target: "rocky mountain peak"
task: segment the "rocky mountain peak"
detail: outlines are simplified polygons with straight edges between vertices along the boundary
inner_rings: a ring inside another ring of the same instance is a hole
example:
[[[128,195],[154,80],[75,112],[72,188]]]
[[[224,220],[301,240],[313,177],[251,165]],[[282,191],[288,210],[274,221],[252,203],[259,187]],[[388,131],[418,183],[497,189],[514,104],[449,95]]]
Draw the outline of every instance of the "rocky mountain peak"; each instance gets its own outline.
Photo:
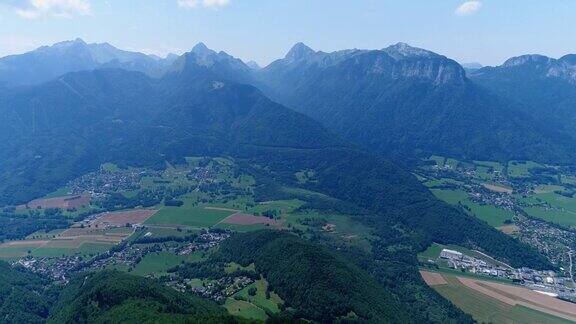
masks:
[[[524,55],[522,56],[514,57],[507,60],[503,65],[503,67],[513,67],[525,65],[534,65],[532,64],[541,65],[546,65],[552,63],[554,60],[546,56],[540,55]]]
[[[399,60],[400,59],[412,57],[428,57],[439,56],[432,52],[419,48],[410,46],[410,45],[401,42],[383,49],[383,51],[390,55],[395,59]]]
[[[286,60],[293,61],[297,61],[311,56],[315,54],[316,52],[312,49],[300,41],[299,43],[295,44],[287,54],[285,57]]]
[[[200,42],[192,48],[191,53],[193,53],[201,57],[204,57],[216,54],[216,52],[210,49],[202,42]]]

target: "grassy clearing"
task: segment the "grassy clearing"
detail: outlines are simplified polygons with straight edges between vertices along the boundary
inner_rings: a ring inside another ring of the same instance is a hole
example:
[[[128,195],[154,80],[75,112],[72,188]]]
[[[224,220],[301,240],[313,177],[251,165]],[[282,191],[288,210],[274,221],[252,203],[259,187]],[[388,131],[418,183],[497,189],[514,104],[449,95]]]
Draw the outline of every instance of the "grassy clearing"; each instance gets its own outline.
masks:
[[[428,187],[428,188],[432,188],[444,186],[449,185],[454,185],[458,186],[459,185],[463,185],[463,182],[452,179],[446,178],[442,178],[444,179],[435,179],[424,182],[424,185]]]
[[[283,218],[285,227],[295,228],[305,232],[311,227],[305,224],[307,220],[320,220],[324,221],[328,224],[333,225],[331,231],[326,233],[338,238],[358,247],[368,250],[371,248],[370,239],[373,238],[372,230],[350,217],[349,215],[321,213],[312,211],[314,212],[307,212],[287,214]]]
[[[503,209],[490,205],[481,205],[468,200],[463,202],[463,205],[467,206],[472,214],[478,218],[486,222],[490,225],[494,227],[499,227],[505,224],[505,221],[514,219],[513,218],[515,214],[511,211]]]
[[[57,229],[48,232],[41,230],[29,235],[26,239],[51,239],[59,235],[67,229]]]
[[[526,178],[531,176],[529,170],[533,168],[543,167],[542,165],[535,162],[529,161],[525,162],[521,161],[510,161],[508,164],[508,176],[514,178]]]
[[[255,272],[255,264],[253,263],[249,265],[246,267],[241,266],[241,265],[234,262],[230,262],[232,263],[227,264],[225,270],[226,273],[229,274],[233,273],[237,271],[243,270]]]
[[[32,251],[31,255],[37,257],[51,257],[70,256],[75,255],[87,257],[95,255],[103,252],[111,248],[114,244],[106,243],[87,242],[82,244],[78,247],[54,246],[45,246],[37,248]]]
[[[230,224],[220,223],[215,226],[215,228],[224,229],[226,229],[237,232],[243,233],[260,230],[267,229],[274,229],[274,227],[271,227],[264,224],[241,225],[239,224]]]
[[[56,198],[65,196],[69,195],[69,188],[65,187],[63,187],[59,189],[43,197],[43,198],[47,199],[52,198]]]
[[[279,296],[270,291],[269,298],[266,298],[266,292],[268,289],[268,283],[265,279],[261,279],[248,286],[243,289],[234,295],[234,297],[242,300],[247,301],[256,306],[262,309],[271,313],[278,313],[280,310],[278,305],[284,304],[282,300]],[[256,288],[256,293],[254,296],[250,296],[249,291],[252,288]]]
[[[30,251],[37,247],[29,246],[1,246],[0,249],[0,260],[9,260],[18,259],[22,257],[27,255],[29,250]]]
[[[184,262],[198,262],[204,259],[201,253],[195,253],[188,255],[182,256],[167,252],[159,252],[153,253],[147,255],[139,262],[131,273],[137,275],[143,276],[152,275],[159,275],[166,274],[167,270],[176,266]]]
[[[468,199],[468,197],[467,193],[460,189],[454,190],[453,190],[431,189],[432,193],[438,198],[452,205],[456,205],[460,202],[464,201]]]
[[[295,199],[293,200],[282,200],[266,202],[261,203],[248,210],[248,213],[262,213],[268,210],[276,210],[280,211],[284,214],[293,212],[296,209],[304,205],[304,202],[300,200]]]
[[[556,186],[543,186],[538,189],[536,194],[528,199],[522,200],[527,203],[538,204],[546,203],[554,208],[549,208],[545,206],[533,206],[524,208],[525,211],[531,216],[543,219],[544,220],[558,224],[571,227],[576,226],[576,199],[563,196],[554,192],[554,190],[561,190]]]
[[[112,163],[106,163],[102,165],[101,169],[107,172],[116,172],[120,171],[120,169],[116,164]]]
[[[237,300],[232,298],[228,298],[225,303],[224,306],[230,314],[236,316],[248,319],[263,321],[269,319],[264,310],[248,302]]]
[[[501,163],[492,161],[474,161],[474,164],[479,167],[483,167],[493,169],[494,171],[498,171],[501,172],[504,170],[504,166]]]
[[[574,212],[565,210],[551,210],[541,207],[528,207],[523,209],[528,215],[550,222],[565,226],[572,227],[576,226],[576,215]]]
[[[188,229],[184,228],[180,230],[174,229],[175,228],[153,227],[147,227],[145,231],[147,233],[151,233],[152,237],[183,237],[191,235],[199,232],[199,230],[193,229]]]
[[[213,226],[232,214],[235,213],[232,211],[209,209],[204,208],[210,206],[203,206],[195,207],[191,199],[185,199],[183,207],[162,207],[154,216],[147,220],[146,224],[153,225],[178,225],[203,228]]]
[[[30,244],[25,243],[18,245],[4,245],[0,246],[0,259],[6,260],[17,259],[29,255],[37,257],[51,257],[70,256],[74,255],[86,257],[92,256],[105,251],[109,249],[114,244],[101,242],[89,242],[67,241],[52,241],[47,244],[30,241]]]
[[[472,215],[486,222],[493,227],[499,227],[503,225],[506,220],[512,220],[514,214],[512,211],[506,210],[490,205],[481,205],[469,200],[467,193],[462,190],[450,190],[432,189],[433,194],[438,198],[452,205],[458,205],[460,204],[468,208],[467,212]]]
[[[434,161],[438,167],[443,167],[445,163],[446,159],[447,158],[443,157],[434,155],[427,160]]]

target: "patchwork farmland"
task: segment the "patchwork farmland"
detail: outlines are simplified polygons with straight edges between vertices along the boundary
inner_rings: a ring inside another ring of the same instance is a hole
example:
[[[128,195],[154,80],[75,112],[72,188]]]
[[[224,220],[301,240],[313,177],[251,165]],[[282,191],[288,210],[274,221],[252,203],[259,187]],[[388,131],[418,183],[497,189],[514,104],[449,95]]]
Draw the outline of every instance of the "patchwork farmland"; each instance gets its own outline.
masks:
[[[86,220],[73,224],[70,228],[49,233],[36,233],[31,235],[25,240],[7,242],[0,245],[0,259],[12,259],[24,257],[28,255],[36,257],[48,257],[68,255],[90,256],[107,250],[114,245],[120,243],[134,233],[133,225],[139,225],[155,214],[157,210],[133,210],[119,212],[103,213],[92,216]]]
[[[90,205],[91,197],[87,195],[75,195],[73,196],[67,196],[51,198],[37,199],[33,200],[26,204],[18,206],[19,209],[31,208],[32,209],[47,209],[51,208],[70,209],[76,209]]]

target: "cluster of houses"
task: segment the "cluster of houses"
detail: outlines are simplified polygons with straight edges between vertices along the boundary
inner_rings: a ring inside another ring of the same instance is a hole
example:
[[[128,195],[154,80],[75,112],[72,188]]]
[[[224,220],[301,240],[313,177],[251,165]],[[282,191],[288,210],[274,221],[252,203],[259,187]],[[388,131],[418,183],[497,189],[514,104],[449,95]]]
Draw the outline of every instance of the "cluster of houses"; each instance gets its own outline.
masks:
[[[196,251],[203,251],[208,250],[215,247],[221,243],[221,242],[230,237],[230,233],[222,231],[211,231],[200,234],[195,241],[188,244],[181,248],[177,253],[179,255],[188,255],[193,253]]]
[[[211,299],[217,302],[223,302],[228,297],[232,296],[254,282],[254,279],[244,276],[225,276],[225,277],[215,280],[208,281],[199,286],[190,285],[190,291],[202,297]]]
[[[114,172],[110,172],[102,169],[98,171],[87,174],[71,181],[67,185],[67,186],[72,194],[82,194],[89,193],[91,197],[96,198],[103,197],[112,192],[117,192],[135,190],[140,189],[140,180],[145,176],[160,175],[157,171],[140,170],[136,169],[120,170]]]

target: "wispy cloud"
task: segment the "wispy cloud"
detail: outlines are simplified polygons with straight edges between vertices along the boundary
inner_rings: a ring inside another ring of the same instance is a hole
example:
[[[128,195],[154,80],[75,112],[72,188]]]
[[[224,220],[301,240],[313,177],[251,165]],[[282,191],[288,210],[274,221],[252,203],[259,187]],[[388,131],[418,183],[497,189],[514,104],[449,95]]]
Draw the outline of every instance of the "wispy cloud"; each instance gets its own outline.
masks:
[[[15,12],[21,17],[27,19],[33,19],[47,17],[70,18],[74,16],[85,16],[91,14],[91,8],[89,0],[7,0],[4,4],[14,9]]]
[[[183,8],[191,9],[196,8],[215,8],[215,9],[227,6],[230,2],[230,0],[177,0],[178,5]]]
[[[456,9],[455,14],[458,16],[467,16],[476,14],[482,7],[482,3],[483,2],[474,0],[475,1],[467,1],[462,4]]]

